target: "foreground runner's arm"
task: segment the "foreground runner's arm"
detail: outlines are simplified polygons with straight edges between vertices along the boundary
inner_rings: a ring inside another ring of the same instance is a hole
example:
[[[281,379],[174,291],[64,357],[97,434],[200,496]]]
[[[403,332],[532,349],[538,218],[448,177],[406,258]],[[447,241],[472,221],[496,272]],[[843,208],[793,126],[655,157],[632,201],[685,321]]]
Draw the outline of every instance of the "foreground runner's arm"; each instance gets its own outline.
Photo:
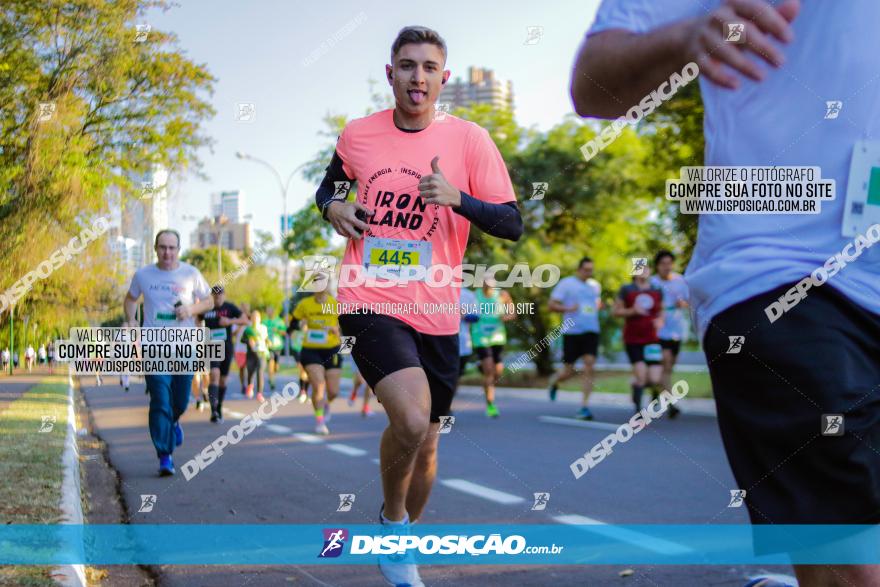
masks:
[[[439,156],[431,160],[432,174],[423,176],[419,183],[420,194],[427,203],[452,207],[454,212],[464,217],[488,235],[515,241],[523,234],[523,222],[515,201],[500,203],[490,203],[474,197],[452,185],[447,181],[439,166]]]
[[[771,38],[787,44],[793,39],[791,23],[799,11],[800,0],[786,0],[776,8],[764,0],[727,0],[723,5],[705,15],[680,21],[640,34],[621,29],[605,30],[588,37],[579,48],[570,86],[570,93],[577,113],[582,116],[612,118],[623,114],[689,62],[696,62],[703,76],[722,87],[735,90],[739,85],[739,79],[731,73],[731,69],[759,82],[766,75],[756,63],[758,57],[773,67],[780,67],[784,61],[781,51],[770,42]],[[745,44],[726,43],[723,35],[724,23],[746,22]]]
[[[370,227],[363,221],[367,215],[372,215],[372,211],[355,200],[351,202],[346,202],[345,198],[334,197],[336,191],[334,182],[345,181],[353,183],[354,179],[347,176],[343,168],[343,161],[334,149],[334,154],[326,170],[325,176],[316,193],[316,203],[324,219],[330,221],[333,227],[339,234],[348,238],[360,239],[363,232]],[[359,218],[357,212],[361,212]]]
[[[481,230],[491,236],[517,241],[523,231],[523,221],[515,201],[496,204],[483,201],[449,185],[436,165],[436,159],[432,163],[433,174],[423,177],[419,185],[434,194],[447,196],[436,199],[426,198],[428,202],[452,207],[454,212],[464,217]],[[368,225],[362,221],[373,212],[358,202],[348,202],[334,197],[336,181],[355,182],[344,173],[342,158],[335,150],[330,164],[316,194],[316,202],[324,218],[330,222],[339,234],[352,238],[361,238],[361,232],[367,229]]]

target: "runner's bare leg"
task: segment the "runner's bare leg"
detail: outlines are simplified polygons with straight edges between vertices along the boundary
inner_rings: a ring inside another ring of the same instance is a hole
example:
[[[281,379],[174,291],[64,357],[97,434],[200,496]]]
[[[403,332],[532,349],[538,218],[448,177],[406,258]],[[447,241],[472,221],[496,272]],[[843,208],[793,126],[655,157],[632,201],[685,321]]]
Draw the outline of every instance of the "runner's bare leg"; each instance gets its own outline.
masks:
[[[431,401],[428,381],[424,371],[416,366],[394,372],[382,379],[376,386],[376,393],[389,417],[389,425],[383,433],[380,450],[380,464],[385,502],[384,514],[387,519],[397,521],[404,519],[407,513],[406,508],[407,498],[417,454],[428,433]]]
[[[420,518],[429,497],[437,473],[437,450],[439,442],[439,433],[440,423],[431,423],[426,438],[419,448],[406,500],[406,505],[411,521],[415,522]]]

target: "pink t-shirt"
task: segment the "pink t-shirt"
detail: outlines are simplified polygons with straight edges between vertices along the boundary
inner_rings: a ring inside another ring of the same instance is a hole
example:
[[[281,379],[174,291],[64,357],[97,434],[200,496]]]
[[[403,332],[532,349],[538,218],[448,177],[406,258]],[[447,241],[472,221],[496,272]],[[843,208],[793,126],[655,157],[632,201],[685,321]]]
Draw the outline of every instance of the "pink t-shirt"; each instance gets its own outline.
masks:
[[[487,131],[476,124],[447,114],[419,132],[409,133],[396,128],[393,119],[393,110],[389,109],[349,122],[337,142],[336,150],[342,160],[344,172],[358,183],[358,201],[376,212],[368,221],[370,228],[363,237],[430,242],[431,248],[431,266],[442,264],[455,268],[461,265],[467,242],[470,222],[447,206],[425,204],[419,194],[418,185],[422,176],[431,174],[431,160],[439,155],[439,167],[449,184],[481,200],[492,203],[512,202],[516,199],[505,163]],[[459,301],[460,288],[453,285],[446,287],[431,287],[428,282],[410,281],[404,286],[370,287],[366,284],[346,286],[341,282],[337,298],[340,303],[365,309],[368,304],[374,304],[378,311],[401,320],[421,333],[436,335],[451,335],[459,332],[460,312],[451,309]],[[363,268],[365,239],[349,239],[343,260],[343,272],[349,265]],[[396,313],[380,310],[390,304],[419,310]],[[440,306],[450,310],[426,315],[420,310]]]

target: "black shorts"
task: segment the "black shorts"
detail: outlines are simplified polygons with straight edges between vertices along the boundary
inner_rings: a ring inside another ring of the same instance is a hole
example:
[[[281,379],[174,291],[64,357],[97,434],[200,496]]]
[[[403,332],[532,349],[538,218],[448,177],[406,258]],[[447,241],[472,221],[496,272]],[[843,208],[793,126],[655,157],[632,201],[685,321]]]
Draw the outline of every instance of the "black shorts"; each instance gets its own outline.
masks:
[[[626,353],[632,365],[641,361],[649,365],[659,365],[661,361],[659,359],[655,360],[646,360],[644,350],[650,344],[658,344],[660,343],[637,344],[626,343],[625,346]]]
[[[459,357],[459,377],[461,377],[465,372],[468,364],[471,360],[473,353],[468,355],[463,355]]]
[[[581,357],[585,355],[597,356],[599,337],[598,333],[592,332],[576,334],[567,334],[563,335],[563,363],[572,365]]]
[[[660,339],[660,345],[663,350],[671,350],[673,357],[677,357],[680,351],[681,341],[672,339]]]
[[[356,337],[356,342],[352,350],[352,356],[365,381],[374,390],[383,378],[404,368],[418,367],[423,369],[428,380],[431,397],[430,422],[440,422],[440,417],[449,415],[458,377],[459,361],[459,335],[430,335],[421,333],[398,319],[385,315],[362,313],[339,315],[339,322],[343,335]]]
[[[223,361],[211,361],[210,366],[210,370],[219,369],[221,376],[226,377],[229,372],[231,364],[234,358],[234,345],[228,343],[225,347],[225,353]]]
[[[503,363],[503,353],[504,345],[494,345],[490,347],[475,347],[474,351],[477,357],[480,361],[491,356],[495,363]]]
[[[318,364],[322,366],[326,369],[341,369],[342,365],[342,359],[339,353],[339,346],[323,349],[303,347],[301,351],[301,363],[303,367],[314,364]]]
[[[753,524],[880,524],[880,362],[880,317],[854,304],[830,285],[811,289],[806,297],[771,325],[764,309],[795,283],[753,297],[722,312],[711,320],[704,342],[724,446],[739,488],[747,490],[745,501]],[[842,436],[823,435],[826,415],[843,414]],[[739,353],[728,353],[730,336],[744,335]]]

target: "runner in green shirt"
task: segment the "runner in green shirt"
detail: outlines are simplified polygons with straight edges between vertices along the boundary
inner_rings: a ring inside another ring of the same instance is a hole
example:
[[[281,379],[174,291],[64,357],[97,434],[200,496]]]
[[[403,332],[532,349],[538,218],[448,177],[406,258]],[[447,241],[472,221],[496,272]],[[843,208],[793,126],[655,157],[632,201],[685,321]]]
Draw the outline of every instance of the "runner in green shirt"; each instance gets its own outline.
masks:
[[[268,345],[269,341],[268,329],[261,322],[261,314],[255,310],[251,315],[251,325],[245,328],[242,338],[247,346],[247,359],[248,383],[246,397],[253,397],[254,386],[253,381],[255,376],[257,381],[256,388],[257,388],[256,399],[260,402],[264,401],[263,391],[264,374],[269,353]]]
[[[267,317],[264,323],[268,331],[269,339],[269,352],[270,350],[268,369],[269,386],[273,391],[275,388],[275,374],[277,373],[280,363],[280,358],[284,348],[286,332],[286,327],[283,320],[276,315],[275,308],[271,306],[267,308]]]
[[[480,365],[483,376],[483,386],[487,405],[486,412],[488,417],[496,418],[500,415],[495,403],[495,387],[504,370],[502,353],[507,340],[504,322],[514,319],[516,315],[514,305],[510,296],[507,292],[498,288],[495,281],[490,278],[485,280],[482,288],[475,293],[479,320],[471,325],[471,331],[474,350],[480,361]]]

